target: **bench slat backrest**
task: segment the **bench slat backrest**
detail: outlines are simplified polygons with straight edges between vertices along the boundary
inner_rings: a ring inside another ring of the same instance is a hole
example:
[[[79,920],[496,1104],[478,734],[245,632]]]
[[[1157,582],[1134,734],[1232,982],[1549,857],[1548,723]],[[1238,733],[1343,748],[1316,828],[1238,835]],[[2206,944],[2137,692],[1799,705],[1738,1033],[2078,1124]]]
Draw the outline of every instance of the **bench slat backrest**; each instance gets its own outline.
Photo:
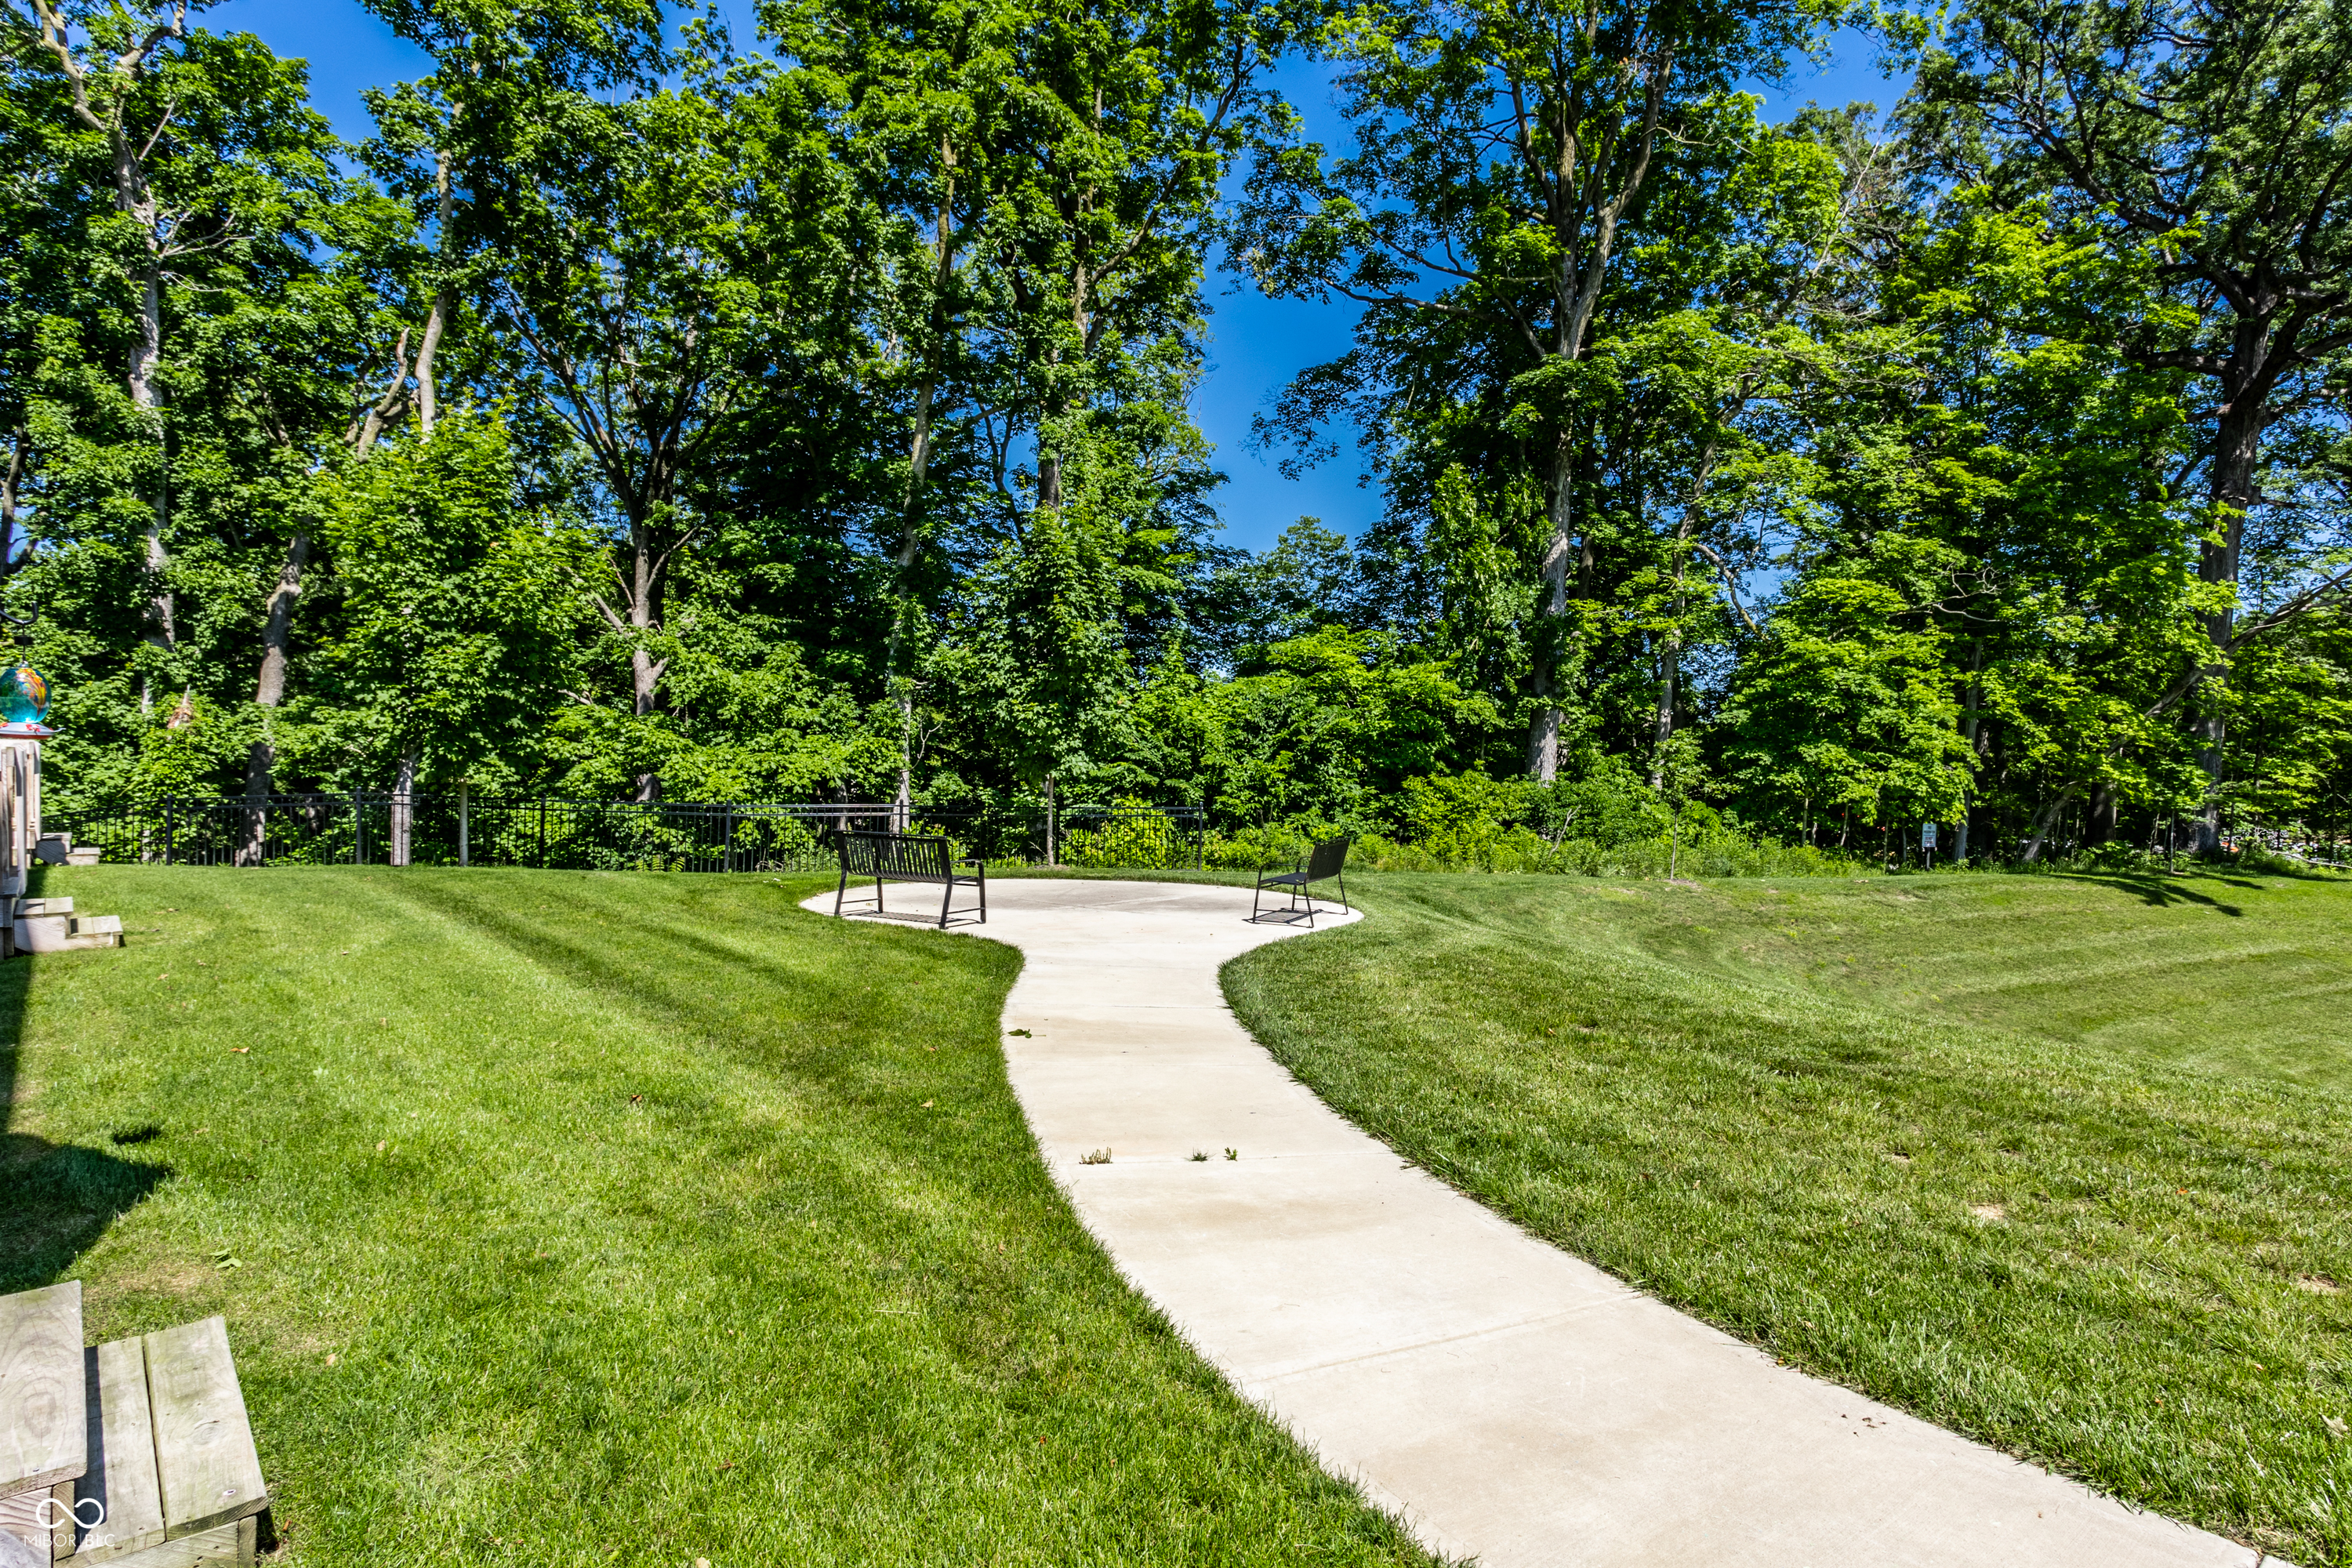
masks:
[[[950,872],[948,840],[939,837],[900,835],[851,833],[839,836],[843,870],[853,877],[945,879]]]
[[[1350,843],[1348,837],[1343,837],[1318,843],[1313,847],[1305,879],[1310,882],[1322,880],[1338,875],[1343,868]]]

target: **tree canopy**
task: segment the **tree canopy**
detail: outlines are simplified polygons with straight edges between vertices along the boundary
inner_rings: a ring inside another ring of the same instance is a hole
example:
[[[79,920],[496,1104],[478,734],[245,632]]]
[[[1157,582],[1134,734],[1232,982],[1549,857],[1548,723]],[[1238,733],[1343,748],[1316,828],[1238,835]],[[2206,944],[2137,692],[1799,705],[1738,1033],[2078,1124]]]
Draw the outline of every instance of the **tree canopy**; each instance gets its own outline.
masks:
[[[371,134],[344,143],[310,103],[306,68],[191,6],[117,0],[0,0],[0,138],[13,172],[0,247],[0,605],[60,693],[48,788],[61,801],[369,788],[1005,805],[1055,799],[1203,805],[1229,827],[1339,825],[1437,841],[1481,813],[1546,836],[1734,819],[1749,833],[1874,853],[1940,821],[1978,854],[2035,856],[2188,823],[2341,824],[2352,808],[2351,587],[2352,21],[2317,0],[2080,5],[2019,0],[1867,16],[1916,79],[1900,104],[1814,106],[1774,122],[1755,93],[1864,14],[1824,3],[1158,0],[772,0],[751,37],[661,0],[370,0],[432,68],[370,93]],[[1257,553],[1221,540],[1219,458],[1193,416],[1220,268],[1278,298],[1361,306],[1349,351],[1273,390],[1255,438],[1294,470],[1359,442],[1382,511],[1354,539],[1306,517]],[[1276,83],[1292,57],[1328,68],[1340,133],[1319,145]]]

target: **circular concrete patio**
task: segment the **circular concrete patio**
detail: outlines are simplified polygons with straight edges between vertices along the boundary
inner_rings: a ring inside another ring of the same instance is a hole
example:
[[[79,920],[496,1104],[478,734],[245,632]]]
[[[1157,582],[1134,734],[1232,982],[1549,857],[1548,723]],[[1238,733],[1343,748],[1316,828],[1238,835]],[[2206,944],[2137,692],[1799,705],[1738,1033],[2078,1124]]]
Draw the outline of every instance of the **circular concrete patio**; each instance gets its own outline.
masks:
[[[1216,974],[1225,959],[1306,928],[1250,923],[1248,889],[1166,883],[1015,879],[989,887],[989,922],[958,930],[1019,947],[1025,961],[1003,1016],[1009,1077],[1055,1179],[1123,1272],[1233,1384],[1437,1550],[1497,1568],[1540,1564],[1969,1565],[2160,1568],[2281,1562],[2209,1533],[2144,1512],[1796,1371],[1513,1227],[1330,1112],[1252,1040],[1226,1006]],[[1352,922],[1333,907],[1319,929]],[[830,914],[831,892],[805,906]]]

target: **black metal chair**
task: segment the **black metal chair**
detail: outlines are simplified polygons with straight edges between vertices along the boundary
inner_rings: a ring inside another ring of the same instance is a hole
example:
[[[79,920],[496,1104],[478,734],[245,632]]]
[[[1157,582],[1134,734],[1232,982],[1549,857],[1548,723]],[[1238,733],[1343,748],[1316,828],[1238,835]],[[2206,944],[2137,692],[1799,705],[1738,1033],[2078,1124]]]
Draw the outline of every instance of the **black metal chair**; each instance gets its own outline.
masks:
[[[1337,878],[1339,881],[1343,911],[1350,910],[1345,896],[1344,865],[1352,839],[1344,836],[1316,844],[1302,864],[1295,864],[1292,870],[1281,873],[1261,872],[1254,896],[1252,922],[1266,920],[1295,921],[1299,913],[1305,912],[1312,928],[1315,919],[1315,901],[1309,884]],[[1269,889],[1287,889],[1291,902],[1283,909],[1261,913],[1259,906],[1264,891]],[[1307,900],[1303,912],[1298,906],[1301,895]]]

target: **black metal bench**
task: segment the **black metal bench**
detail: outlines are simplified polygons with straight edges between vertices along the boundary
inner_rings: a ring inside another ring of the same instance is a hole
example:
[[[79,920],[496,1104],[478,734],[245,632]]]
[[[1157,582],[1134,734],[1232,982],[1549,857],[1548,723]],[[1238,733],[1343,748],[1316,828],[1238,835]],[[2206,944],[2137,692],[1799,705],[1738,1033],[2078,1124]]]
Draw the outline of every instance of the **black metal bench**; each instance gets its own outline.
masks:
[[[1350,908],[1346,901],[1343,868],[1351,840],[1343,837],[1316,844],[1303,863],[1295,864],[1292,870],[1281,873],[1261,872],[1254,896],[1252,921],[1293,921],[1303,911],[1314,926],[1315,902],[1309,885],[1338,877],[1343,912]],[[1267,889],[1287,889],[1290,895],[1289,906],[1260,912],[1259,902]],[[1306,907],[1302,911],[1298,900],[1305,894]]]
[[[979,891],[978,922],[986,923],[985,864],[977,858],[950,859],[949,841],[943,837],[883,833],[844,832],[836,836],[841,869],[835,913],[842,914],[848,883],[853,878],[875,879],[877,912],[885,912],[883,886],[887,880],[939,885],[944,888],[939,924],[943,930],[949,923],[955,888],[971,887]],[[973,874],[960,874],[953,868],[959,865],[975,868]]]

